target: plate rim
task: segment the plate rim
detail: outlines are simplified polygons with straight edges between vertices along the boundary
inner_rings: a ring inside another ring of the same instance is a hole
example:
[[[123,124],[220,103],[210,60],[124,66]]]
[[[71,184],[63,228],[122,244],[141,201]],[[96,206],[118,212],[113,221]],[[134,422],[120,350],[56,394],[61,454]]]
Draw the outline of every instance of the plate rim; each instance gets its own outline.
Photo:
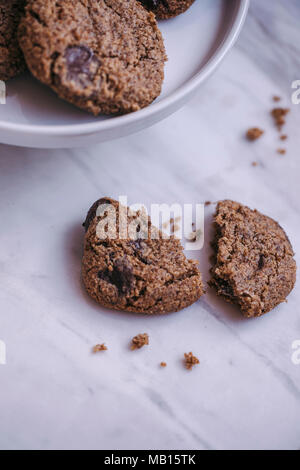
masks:
[[[0,121],[0,130],[38,136],[46,133],[48,137],[55,136],[63,136],[67,137],[80,136],[110,131],[116,128],[131,125],[144,119],[162,113],[176,103],[181,101],[187,96],[191,95],[208,76],[214,71],[237,40],[246,18],[250,3],[250,0],[236,0],[237,4],[235,17],[232,26],[226,34],[223,40],[213,55],[201,69],[201,70],[169,96],[147,107],[136,112],[116,117],[102,121],[83,123],[52,125],[21,124],[10,122]]]

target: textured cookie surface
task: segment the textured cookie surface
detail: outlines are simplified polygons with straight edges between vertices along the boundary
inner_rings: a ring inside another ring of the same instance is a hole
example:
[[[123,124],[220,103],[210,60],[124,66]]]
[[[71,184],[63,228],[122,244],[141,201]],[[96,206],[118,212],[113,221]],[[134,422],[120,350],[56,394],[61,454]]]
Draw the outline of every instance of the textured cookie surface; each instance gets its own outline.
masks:
[[[197,262],[186,258],[179,240],[172,238],[162,239],[161,234],[152,224],[148,217],[139,213],[135,215],[130,214],[124,206],[119,206],[118,202],[108,198],[103,198],[95,203],[89,211],[84,225],[86,230],[82,268],[82,278],[87,291],[91,297],[104,306],[115,309],[150,314],[158,313],[162,314],[183,309],[198,300],[203,293],[203,286]],[[129,226],[139,227],[136,231],[130,232],[131,236],[127,238],[122,237],[119,222],[120,211]],[[99,235],[99,227],[107,223],[106,233],[108,238]],[[109,211],[105,211],[101,214],[95,212],[103,207],[109,207]],[[117,223],[116,233],[113,229],[115,215]],[[138,233],[141,238],[133,239],[133,233]],[[156,239],[151,239],[151,233],[155,235]]]
[[[228,301],[239,305],[243,314],[248,317],[259,316],[266,313],[285,300],[287,296],[293,288],[296,280],[296,264],[293,258],[293,249],[284,231],[277,222],[255,210],[250,209],[236,202],[226,200],[218,203],[215,217],[216,235],[213,244],[215,252],[215,263],[212,269],[212,279],[209,284],[216,288],[218,293]]]
[[[5,81],[16,76],[25,70],[25,61],[17,40],[17,29],[24,10],[25,0],[0,0],[0,79]]]
[[[160,94],[164,75],[165,50],[162,37],[153,14],[135,0],[51,0],[28,0],[25,16],[19,27],[19,41],[29,68],[35,77],[50,87],[62,98],[94,114],[126,113],[138,110],[148,105]]]
[[[158,19],[167,19],[178,15],[184,12],[193,4],[195,0],[140,0],[143,5],[148,9],[154,12]]]

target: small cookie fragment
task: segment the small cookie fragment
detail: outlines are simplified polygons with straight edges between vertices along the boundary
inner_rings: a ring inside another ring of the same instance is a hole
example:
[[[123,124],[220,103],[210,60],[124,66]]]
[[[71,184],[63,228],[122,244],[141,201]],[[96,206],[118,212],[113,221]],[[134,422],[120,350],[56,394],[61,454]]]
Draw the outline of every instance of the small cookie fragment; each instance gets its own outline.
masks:
[[[93,353],[101,352],[102,351],[106,351],[108,349],[105,345],[104,343],[102,344],[98,344],[93,347]]]
[[[264,133],[264,131],[257,127],[249,128],[246,134],[246,138],[250,141],[254,141],[260,138]]]
[[[179,15],[185,12],[193,4],[195,0],[139,0],[147,9],[153,11],[158,19],[168,19]]]
[[[273,101],[276,102],[277,102],[281,101],[281,97],[280,97],[276,95],[273,96]]]
[[[167,363],[166,362],[162,362],[161,361],[160,366],[163,368],[167,367]]]
[[[19,46],[17,38],[17,31],[21,17],[24,11],[25,0],[0,0],[0,80],[6,81],[22,73],[26,68],[23,54]]]
[[[186,240],[192,243],[196,242],[197,241],[201,238],[202,234],[202,230],[200,229],[190,232],[186,237]]]
[[[218,295],[222,296],[225,300],[239,306],[244,316],[248,317],[258,317],[268,312],[280,303],[284,301],[293,288],[296,280],[296,264],[292,247],[287,235],[277,222],[270,218],[237,202],[225,200],[218,203],[215,215],[215,226],[216,232],[214,241],[212,245],[214,250],[214,264],[211,270],[212,277],[209,283],[210,286],[216,289]]]
[[[285,119],[286,115],[290,112],[290,109],[288,108],[277,107],[273,109],[272,108],[271,113],[272,117],[274,118],[275,124],[279,131],[281,131],[281,130],[284,125],[286,121]]]
[[[279,108],[275,108],[270,112],[274,119],[275,123],[275,124],[279,133],[282,131],[282,127],[284,126],[286,122],[285,118],[288,113],[290,112],[290,108],[286,108],[278,107]],[[282,148],[277,148],[277,153],[282,155],[286,154],[286,149]],[[279,135],[280,140],[284,141],[286,140],[288,136],[284,134]]]
[[[174,219],[175,218],[171,217],[170,220],[163,223],[162,226],[163,229],[170,229],[170,234],[173,235],[180,229],[180,225],[176,222],[180,222],[181,218],[182,217],[178,216]]]
[[[145,334],[139,334],[132,338],[131,343],[132,343],[131,348],[131,350],[134,350],[139,349],[146,345],[149,345],[149,337],[147,333],[143,333]]]
[[[189,370],[190,370],[196,365],[200,363],[199,359],[195,356],[194,356],[192,352],[190,352],[184,354],[184,359],[185,367]]]

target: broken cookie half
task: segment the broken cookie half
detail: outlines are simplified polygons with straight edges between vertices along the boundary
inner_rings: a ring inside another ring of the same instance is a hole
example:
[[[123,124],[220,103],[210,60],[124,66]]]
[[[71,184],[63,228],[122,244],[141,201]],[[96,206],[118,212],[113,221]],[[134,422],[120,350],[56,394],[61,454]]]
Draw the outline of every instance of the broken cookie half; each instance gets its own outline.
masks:
[[[296,280],[296,265],[293,250],[287,235],[277,222],[270,218],[237,202],[225,200],[218,203],[215,215],[215,223],[216,233],[213,245],[215,253],[214,258],[214,265],[211,270],[212,278],[209,284],[216,289],[218,294],[224,297],[227,301],[238,305],[245,317],[255,317],[260,316],[272,310],[275,306],[284,301],[293,288]]]
[[[109,198],[103,198],[95,202],[88,213],[84,226],[86,231],[84,245],[84,252],[82,264],[82,275],[84,284],[89,295],[102,305],[109,308],[134,312],[150,314],[161,314],[180,310],[192,304],[200,298],[203,293],[203,287],[201,275],[196,261],[186,259],[180,241],[173,236],[165,238],[161,232],[151,224],[151,220],[144,211],[131,212],[128,208]]]

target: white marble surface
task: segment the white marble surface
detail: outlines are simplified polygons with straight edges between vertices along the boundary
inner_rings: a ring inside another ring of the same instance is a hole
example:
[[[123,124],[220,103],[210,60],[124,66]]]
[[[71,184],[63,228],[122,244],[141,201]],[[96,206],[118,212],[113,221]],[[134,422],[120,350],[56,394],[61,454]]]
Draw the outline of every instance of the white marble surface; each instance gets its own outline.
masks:
[[[88,206],[101,195],[127,194],[130,202],[195,202],[231,198],[248,204],[279,220],[288,233],[295,249],[299,265],[300,239],[299,230],[300,106],[290,105],[291,81],[300,78],[300,1],[254,0],[239,41],[212,78],[202,87],[196,99],[176,114],[152,128],[131,137],[81,150],[44,151],[0,146],[0,166],[1,248],[0,257],[0,337],[7,345],[7,364],[0,366],[0,448],[197,449],[300,449],[300,367],[291,362],[292,342],[300,338],[299,287],[295,288],[288,301],[261,319],[243,320],[235,308],[225,304],[210,291],[196,304],[185,311],[162,317],[149,318],[104,310],[88,299],[80,284],[80,263],[83,232],[81,224]],[[269,115],[274,94],[282,96],[284,104],[292,107],[286,129],[289,136],[286,156],[277,155],[276,150],[281,145]],[[137,352],[128,351],[128,341],[133,335],[146,331],[150,334],[151,345]],[[181,362],[183,352],[191,350],[200,357],[201,365],[190,372],[184,369]],[[253,145],[244,140],[244,130],[257,124],[266,130],[265,136]],[[204,279],[208,278],[208,248],[192,255],[199,257]],[[109,351],[92,356],[91,347],[98,342],[106,342]],[[161,370],[158,365],[164,359],[169,365]],[[206,226],[209,233],[210,209]]]

